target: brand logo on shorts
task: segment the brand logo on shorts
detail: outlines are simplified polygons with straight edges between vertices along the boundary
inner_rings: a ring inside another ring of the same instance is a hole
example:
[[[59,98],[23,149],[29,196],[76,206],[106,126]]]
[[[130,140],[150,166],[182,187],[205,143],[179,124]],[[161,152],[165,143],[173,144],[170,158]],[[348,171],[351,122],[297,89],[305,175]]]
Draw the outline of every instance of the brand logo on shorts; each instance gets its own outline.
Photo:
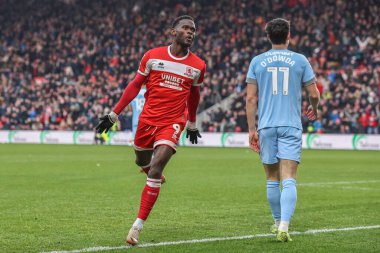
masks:
[[[178,135],[179,132],[180,134],[181,128],[179,124],[173,124],[172,126],[175,131],[172,136],[172,138],[176,141],[177,141]]]

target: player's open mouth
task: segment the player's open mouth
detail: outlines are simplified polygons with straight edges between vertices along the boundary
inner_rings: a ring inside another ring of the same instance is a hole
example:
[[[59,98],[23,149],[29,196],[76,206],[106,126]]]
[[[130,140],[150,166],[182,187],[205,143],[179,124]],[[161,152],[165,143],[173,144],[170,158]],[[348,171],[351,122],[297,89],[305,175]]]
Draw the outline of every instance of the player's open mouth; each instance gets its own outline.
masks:
[[[187,37],[186,36],[186,40],[189,42],[192,42],[193,41],[193,37],[191,36]]]

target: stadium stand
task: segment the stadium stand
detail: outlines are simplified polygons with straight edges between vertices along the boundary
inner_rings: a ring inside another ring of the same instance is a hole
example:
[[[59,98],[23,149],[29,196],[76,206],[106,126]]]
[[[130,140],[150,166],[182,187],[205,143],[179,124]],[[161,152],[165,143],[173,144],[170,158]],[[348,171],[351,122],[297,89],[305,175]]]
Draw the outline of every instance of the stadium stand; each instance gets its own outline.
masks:
[[[378,134],[380,113],[380,20],[379,16],[380,8],[376,0],[348,1],[336,0],[239,1],[235,0],[224,1],[134,1],[66,0],[60,1],[38,0],[20,1],[0,0],[0,129],[43,130],[92,130],[96,124],[99,116],[109,111],[118,99],[127,84],[134,76],[142,55],[150,48],[171,43],[168,34],[171,19],[182,14],[190,14],[197,20],[198,36],[192,50],[205,60],[208,69],[202,89],[199,111],[208,116],[201,121],[202,131],[217,132],[247,132],[245,109],[245,77],[251,57],[270,48],[263,27],[266,21],[275,17],[284,17],[292,21],[292,37],[290,49],[307,55],[317,75],[318,87],[323,97],[321,105],[322,116],[313,123],[304,122],[304,132],[347,133],[361,133]],[[131,112],[124,112],[120,118],[120,130],[131,129]],[[227,98],[232,94],[236,95],[224,110],[212,106]],[[304,101],[303,108],[308,106]]]

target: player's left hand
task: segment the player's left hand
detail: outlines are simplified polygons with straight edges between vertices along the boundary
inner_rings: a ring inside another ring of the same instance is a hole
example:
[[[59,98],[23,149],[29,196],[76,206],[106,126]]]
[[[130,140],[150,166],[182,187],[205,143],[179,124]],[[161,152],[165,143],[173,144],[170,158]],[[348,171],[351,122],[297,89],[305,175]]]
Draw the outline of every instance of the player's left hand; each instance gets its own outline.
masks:
[[[260,153],[260,148],[258,132],[256,131],[250,131],[249,134],[249,140],[250,148],[257,153]]]
[[[198,138],[200,138],[202,137],[199,132],[200,131],[196,128],[196,124],[195,122],[191,122],[189,121],[186,128],[186,138],[188,138],[192,144],[197,144],[198,142]]]

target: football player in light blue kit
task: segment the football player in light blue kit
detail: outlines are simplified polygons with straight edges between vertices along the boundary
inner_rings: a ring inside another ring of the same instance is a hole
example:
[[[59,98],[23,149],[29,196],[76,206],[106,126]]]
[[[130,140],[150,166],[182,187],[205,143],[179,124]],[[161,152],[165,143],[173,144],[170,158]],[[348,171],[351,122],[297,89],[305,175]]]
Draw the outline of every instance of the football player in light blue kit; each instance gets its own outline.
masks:
[[[278,18],[269,22],[266,27],[267,36],[272,45],[272,49],[253,58],[250,64],[247,76],[247,97],[246,106],[249,131],[249,142],[252,149],[259,153],[266,173],[267,183],[267,197],[275,223],[271,228],[272,232],[277,234],[277,240],[283,242],[291,241],[288,231],[289,222],[294,212],[297,198],[296,183],[296,177],[297,167],[300,161],[302,142],[301,105],[301,97],[302,87],[307,90],[311,105],[305,115],[311,120],[315,120],[317,116],[317,109],[320,97],[312,67],[304,55],[287,50],[290,37],[290,24],[288,20]],[[258,126],[256,129],[256,116],[258,108]],[[282,192],[280,188],[280,180],[282,180]]]
[[[131,101],[132,113],[133,111],[132,118],[132,139],[134,139],[138,124],[138,120],[141,112],[143,108],[145,103],[145,99],[144,95],[146,91],[145,85],[139,92],[137,96]]]

